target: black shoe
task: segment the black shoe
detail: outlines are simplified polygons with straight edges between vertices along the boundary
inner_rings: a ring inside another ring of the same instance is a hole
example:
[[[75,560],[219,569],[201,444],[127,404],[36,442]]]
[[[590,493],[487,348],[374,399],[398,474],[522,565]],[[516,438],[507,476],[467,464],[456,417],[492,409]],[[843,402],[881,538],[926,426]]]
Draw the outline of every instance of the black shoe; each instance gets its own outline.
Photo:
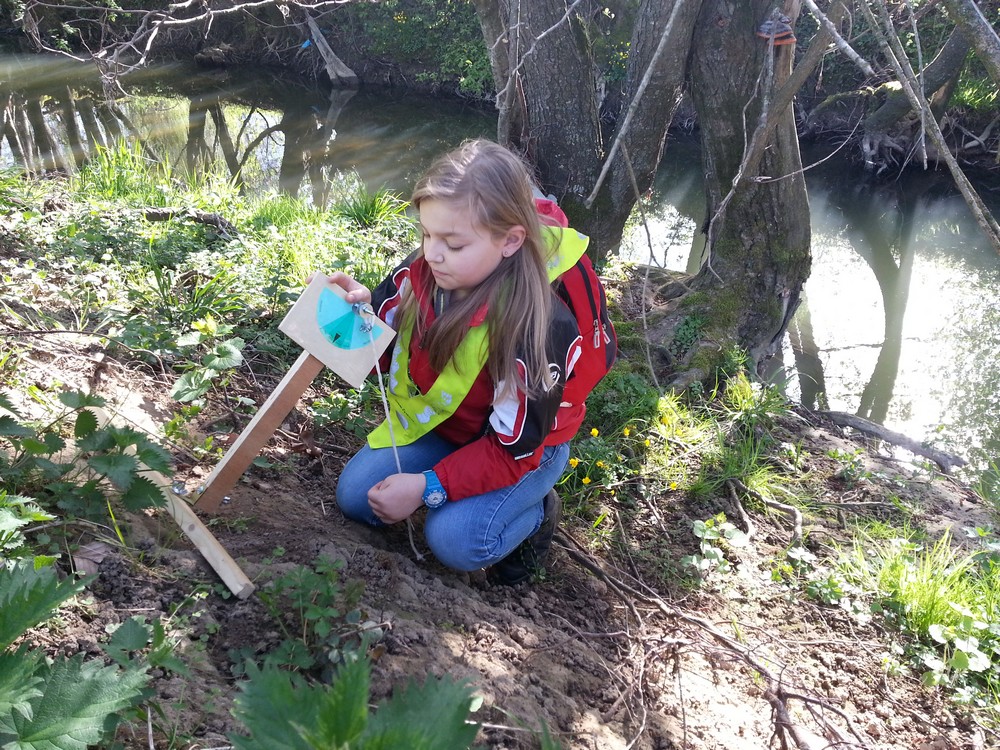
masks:
[[[552,540],[561,517],[562,503],[559,495],[553,488],[543,500],[543,520],[537,531],[525,540],[509,554],[489,568],[487,572],[488,578],[494,585],[512,586],[521,583],[542,572],[549,555]]]

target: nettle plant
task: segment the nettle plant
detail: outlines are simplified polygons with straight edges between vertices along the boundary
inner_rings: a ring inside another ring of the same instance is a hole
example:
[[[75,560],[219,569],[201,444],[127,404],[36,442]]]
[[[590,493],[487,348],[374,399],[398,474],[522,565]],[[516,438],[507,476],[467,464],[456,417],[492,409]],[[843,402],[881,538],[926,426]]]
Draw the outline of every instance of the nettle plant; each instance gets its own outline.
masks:
[[[7,396],[0,394],[0,474],[9,505],[13,496],[22,513],[45,512],[95,521],[113,521],[112,497],[130,511],[162,505],[160,489],[148,478],[140,474],[140,465],[162,473],[170,473],[170,454],[136,430],[109,425],[100,427],[96,414],[87,407],[101,407],[106,403],[103,398],[76,391],[58,393],[56,411],[51,418],[42,423],[25,419]]]
[[[177,346],[183,348],[191,347],[195,351],[204,352],[199,361],[193,359],[182,366],[186,371],[175,383],[171,390],[171,396],[179,402],[194,402],[202,397],[217,385],[225,386],[227,382],[226,374],[244,363],[243,352],[246,343],[241,337],[230,336],[234,330],[234,326],[219,323],[211,314],[191,324],[193,330],[177,339]]]
[[[23,558],[0,566],[0,664],[0,747],[21,750],[84,750],[112,737],[116,726],[151,695],[148,686],[151,668],[184,669],[173,655],[173,646],[160,623],[149,624],[136,616],[122,623],[102,647],[111,663],[85,658],[83,653],[52,658],[23,641],[28,629],[43,626],[55,615],[57,608],[83,591],[86,582],[69,578],[60,580],[53,567],[38,559]]]

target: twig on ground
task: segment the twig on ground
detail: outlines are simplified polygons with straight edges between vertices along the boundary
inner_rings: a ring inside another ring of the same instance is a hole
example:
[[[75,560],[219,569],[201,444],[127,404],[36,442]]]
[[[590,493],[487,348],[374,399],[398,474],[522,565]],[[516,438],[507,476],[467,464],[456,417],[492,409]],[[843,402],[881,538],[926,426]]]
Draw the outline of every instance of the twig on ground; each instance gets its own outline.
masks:
[[[780,511],[791,518],[793,525],[793,531],[790,543],[791,546],[796,546],[801,542],[803,534],[802,529],[802,514],[795,506],[767,498],[748,487],[739,480],[734,478],[730,481],[742,492],[754,498],[766,506]]]
[[[639,590],[607,571],[585,551],[583,547],[566,530],[560,530],[556,538],[570,557],[605,582],[620,595],[627,606],[637,616],[636,600],[652,606],[664,616],[694,627],[708,635],[723,647],[724,651],[753,670],[766,685],[764,696],[772,706],[779,727],[776,731],[788,732],[801,750],[817,750],[821,747],[829,747],[829,743],[818,745],[808,737],[805,732],[791,721],[787,709],[786,701],[791,697],[802,700],[801,693],[788,694],[782,687],[782,679],[776,676],[771,666],[755,653],[755,649],[726,634],[704,618],[682,610],[670,604],[652,590],[648,593]],[[856,747],[871,748],[861,733],[848,721],[848,728],[856,740]],[[839,710],[819,698],[809,698],[809,703],[828,708],[833,713],[844,716]],[[640,582],[641,587],[649,589],[648,585]]]
[[[726,486],[729,492],[730,498],[746,528],[746,535],[748,540],[752,539],[756,533],[755,527],[745,510],[736,492],[736,489],[732,480],[726,480]]]

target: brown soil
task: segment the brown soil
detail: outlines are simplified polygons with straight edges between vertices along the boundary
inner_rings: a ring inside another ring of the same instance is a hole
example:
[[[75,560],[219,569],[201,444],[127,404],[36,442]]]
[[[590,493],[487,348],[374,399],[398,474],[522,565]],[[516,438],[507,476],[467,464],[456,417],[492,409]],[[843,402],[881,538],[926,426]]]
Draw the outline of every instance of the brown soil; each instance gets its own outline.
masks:
[[[697,550],[690,523],[723,511],[734,521],[740,517],[730,496],[698,502],[679,491],[610,505],[612,528],[601,537],[580,521],[567,520],[544,581],[514,588],[492,587],[483,574],[459,575],[430,560],[416,561],[403,527],[380,532],[345,521],[332,501],[336,477],[357,437],[338,431],[317,436],[318,455],[297,452],[295,415],[265,451],[275,467],[248,471],[217,515],[202,517],[246,573],[259,583],[292,564],[310,565],[321,555],[344,561],[343,577],[364,581],[363,616],[386,625],[386,636],[373,649],[373,704],[413,677],[447,674],[471,680],[485,701],[472,718],[482,724],[478,742],[489,749],[538,747],[529,731],[543,722],[567,749],[658,748],[712,750],[774,747],[971,750],[997,742],[936,692],[921,687],[918,675],[890,673],[886,664],[897,636],[878,620],[855,617],[842,607],[821,605],[771,579],[792,535],[791,520],[780,512],[750,514],[756,531],[750,546],[730,552],[736,571],[700,588],[685,583],[680,558]],[[56,652],[97,654],[107,629],[133,615],[169,617],[188,634],[180,649],[192,667],[190,679],[162,674],[154,684],[163,715],[155,721],[155,748],[228,748],[227,734],[238,729],[229,712],[237,687],[230,651],[264,653],[278,644],[279,631],[256,596],[241,600],[219,596],[216,576],[167,515],[159,511],[131,519],[128,549],[107,549],[92,589],[93,604],[64,611],[58,627],[34,633],[32,639]],[[869,457],[869,478],[851,488],[835,476],[838,464],[826,456],[831,447],[852,451],[858,444],[809,414],[795,414],[783,422],[783,439],[801,442],[809,457],[803,480],[823,502],[868,502],[804,521],[808,549],[823,557],[845,535],[840,522],[858,512],[892,515],[891,494],[915,509],[912,521],[935,529],[982,524],[989,518],[973,492],[947,479],[913,475],[893,459]],[[170,414],[169,385],[106,362],[95,379],[95,363],[86,352],[62,340],[41,344],[33,356],[38,370],[25,375],[43,389],[90,387],[121,404],[124,416],[153,428]],[[212,465],[180,464],[176,476],[191,489],[203,482]],[[144,725],[120,737],[128,748],[150,748]]]

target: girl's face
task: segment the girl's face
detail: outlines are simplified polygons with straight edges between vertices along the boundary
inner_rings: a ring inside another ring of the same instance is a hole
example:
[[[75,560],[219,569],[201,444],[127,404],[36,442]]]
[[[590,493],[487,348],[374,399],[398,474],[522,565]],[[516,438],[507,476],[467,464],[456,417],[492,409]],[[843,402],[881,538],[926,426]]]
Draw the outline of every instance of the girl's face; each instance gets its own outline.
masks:
[[[423,199],[419,208],[423,254],[432,271],[437,284],[441,289],[451,290],[456,298],[461,299],[488,277],[499,265],[504,257],[509,257],[520,249],[526,234],[523,226],[515,225],[499,236],[495,236],[473,219],[471,209],[463,204],[434,199]]]

